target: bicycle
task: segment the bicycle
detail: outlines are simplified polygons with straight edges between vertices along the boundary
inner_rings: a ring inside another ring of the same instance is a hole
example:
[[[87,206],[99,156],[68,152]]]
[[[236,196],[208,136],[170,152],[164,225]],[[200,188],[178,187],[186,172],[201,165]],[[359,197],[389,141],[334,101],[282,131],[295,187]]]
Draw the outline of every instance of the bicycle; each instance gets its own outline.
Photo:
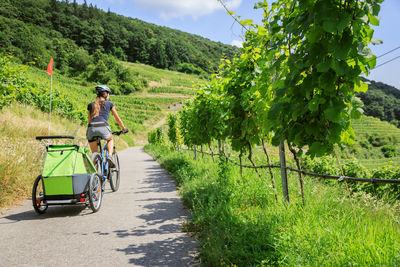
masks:
[[[106,182],[104,181],[109,180],[112,191],[115,192],[119,189],[120,179],[120,168],[118,155],[116,151],[114,144],[114,148],[113,159],[115,166],[111,168],[107,160],[109,153],[107,149],[107,144],[102,149],[101,140],[103,140],[99,137],[95,139],[99,148],[100,153],[96,152],[92,154],[91,159],[97,171],[101,178],[102,184],[102,191],[104,191]],[[124,131],[120,131],[112,132],[112,134],[118,136],[124,134],[128,132],[128,130]]]

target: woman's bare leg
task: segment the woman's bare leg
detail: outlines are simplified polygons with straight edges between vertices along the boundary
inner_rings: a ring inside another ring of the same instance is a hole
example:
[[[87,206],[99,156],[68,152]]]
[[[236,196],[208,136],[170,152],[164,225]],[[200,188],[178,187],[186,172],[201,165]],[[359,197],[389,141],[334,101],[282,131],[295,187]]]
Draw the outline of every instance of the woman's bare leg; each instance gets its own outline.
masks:
[[[109,153],[110,158],[113,154],[113,152],[114,142],[112,136],[108,139],[107,140],[107,149]]]
[[[92,141],[94,142],[89,142],[89,146],[92,153],[97,152],[98,152],[98,148],[97,141]]]

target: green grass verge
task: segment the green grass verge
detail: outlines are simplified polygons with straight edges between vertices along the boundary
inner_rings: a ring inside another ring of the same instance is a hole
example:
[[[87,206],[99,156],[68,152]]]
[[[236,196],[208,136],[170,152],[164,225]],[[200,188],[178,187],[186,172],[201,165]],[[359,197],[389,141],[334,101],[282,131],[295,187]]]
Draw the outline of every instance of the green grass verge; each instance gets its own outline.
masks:
[[[382,200],[377,200],[364,193],[355,193],[349,198],[343,184],[329,185],[313,178],[305,178],[306,203],[303,207],[299,192],[297,175],[289,174],[290,205],[282,202],[279,170],[273,171],[276,178],[279,202],[275,200],[269,177],[263,172],[261,178],[251,170],[244,170],[242,177],[239,168],[220,160],[205,156],[193,161],[193,154],[185,151],[179,153],[158,145],[149,145],[144,149],[161,163],[176,180],[185,206],[192,210],[192,219],[186,226],[187,231],[194,232],[201,242],[200,256],[204,266],[273,266],[277,265],[300,266],[400,266],[400,245],[399,204],[395,202],[389,203]]]

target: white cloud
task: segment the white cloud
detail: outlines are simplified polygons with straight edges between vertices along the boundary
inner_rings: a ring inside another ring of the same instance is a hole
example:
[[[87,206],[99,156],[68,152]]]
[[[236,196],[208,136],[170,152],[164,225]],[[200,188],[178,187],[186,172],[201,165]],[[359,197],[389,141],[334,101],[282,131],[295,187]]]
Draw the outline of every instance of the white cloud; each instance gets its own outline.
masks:
[[[239,40],[233,40],[231,43],[231,45],[236,46],[240,48],[244,47],[243,46],[243,42]]]
[[[155,11],[161,15],[165,19],[177,18],[179,17],[190,16],[195,19],[199,17],[213,13],[214,11],[223,9],[222,5],[216,0],[134,0],[136,4],[144,8],[150,9]],[[226,0],[224,2],[230,10],[238,8],[242,2],[242,0]]]

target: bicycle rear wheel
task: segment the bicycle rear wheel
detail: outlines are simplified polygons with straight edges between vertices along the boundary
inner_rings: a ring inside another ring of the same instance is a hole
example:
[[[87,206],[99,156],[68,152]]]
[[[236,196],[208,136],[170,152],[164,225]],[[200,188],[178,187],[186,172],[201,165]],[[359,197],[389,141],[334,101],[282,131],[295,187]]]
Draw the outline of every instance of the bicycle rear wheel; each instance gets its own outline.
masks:
[[[113,160],[115,164],[115,168],[111,168],[109,180],[110,180],[110,184],[112,191],[116,192],[119,188],[120,180],[120,167],[118,155],[116,152],[113,155]]]
[[[102,184],[100,176],[98,173],[93,173],[90,178],[89,183],[89,190],[88,195],[89,201],[89,205],[93,212],[97,212],[100,208],[102,200],[103,195]]]
[[[32,191],[32,200],[33,206],[35,210],[38,214],[44,214],[48,207],[48,204],[43,200],[44,198],[44,192],[43,179],[41,175],[39,175],[35,180]]]

